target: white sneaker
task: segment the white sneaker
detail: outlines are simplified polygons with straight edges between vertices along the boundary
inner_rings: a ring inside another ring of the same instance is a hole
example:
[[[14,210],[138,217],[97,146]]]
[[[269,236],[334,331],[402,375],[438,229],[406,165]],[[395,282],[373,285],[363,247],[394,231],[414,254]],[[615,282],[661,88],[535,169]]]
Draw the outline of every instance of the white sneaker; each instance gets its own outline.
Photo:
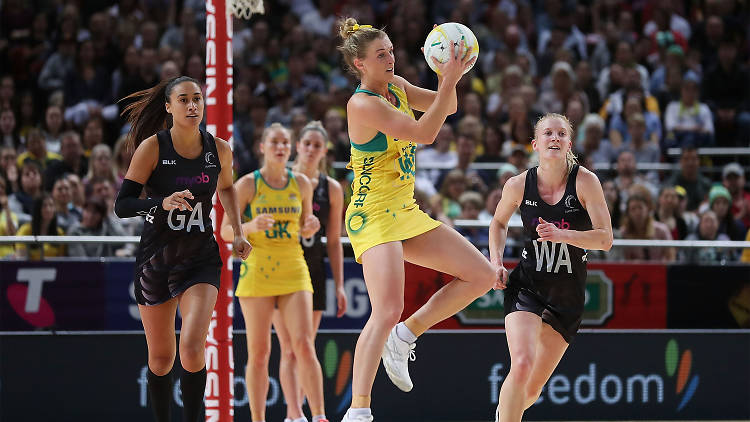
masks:
[[[402,340],[397,336],[395,327],[391,330],[383,350],[382,357],[383,364],[390,379],[398,388],[405,392],[412,391],[413,384],[410,378],[408,370],[408,362],[416,360],[414,349],[417,344],[413,343],[410,344]]]
[[[342,422],[373,422],[374,420],[373,416],[371,415],[360,415],[356,417],[352,417],[349,415],[349,411],[347,411],[344,416],[342,420]]]

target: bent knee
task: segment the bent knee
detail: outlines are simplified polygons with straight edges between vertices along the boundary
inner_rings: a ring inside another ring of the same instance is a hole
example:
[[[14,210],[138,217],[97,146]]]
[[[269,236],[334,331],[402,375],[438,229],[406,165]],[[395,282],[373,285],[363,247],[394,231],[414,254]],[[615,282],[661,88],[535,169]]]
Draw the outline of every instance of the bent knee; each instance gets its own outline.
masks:
[[[470,283],[477,288],[478,295],[482,295],[494,287],[496,280],[496,272],[492,266],[488,261],[484,261],[481,265],[474,265],[466,271],[465,275],[459,278]]]
[[[180,360],[183,367],[192,372],[200,371],[205,365],[205,347],[201,344],[195,345],[194,343],[189,345],[181,345],[180,350]]]

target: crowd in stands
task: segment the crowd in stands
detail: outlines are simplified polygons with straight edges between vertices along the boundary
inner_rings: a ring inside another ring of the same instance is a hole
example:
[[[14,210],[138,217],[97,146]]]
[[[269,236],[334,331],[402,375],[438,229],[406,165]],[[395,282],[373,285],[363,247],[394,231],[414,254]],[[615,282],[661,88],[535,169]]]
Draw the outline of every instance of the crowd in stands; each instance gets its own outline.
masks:
[[[233,94],[235,172],[238,177],[259,167],[258,141],[263,128],[277,121],[297,132],[310,120],[321,120],[329,134],[329,172],[348,186],[352,175],[339,164],[350,160],[345,107],[358,82],[344,70],[338,50],[337,19],[345,15],[384,28],[395,46],[396,72],[415,85],[436,89],[437,77],[427,66],[420,49],[433,24],[456,20],[470,26],[480,42],[480,59],[472,71],[458,83],[459,112],[449,117],[432,145],[419,147],[416,200],[430,214],[451,226],[458,219],[490,221],[506,180],[536,164],[532,143],[535,121],[547,112],[565,113],[574,128],[574,147],[580,163],[600,176],[617,237],[628,239],[750,240],[750,198],[745,177],[750,155],[718,156],[698,154],[703,147],[750,147],[749,11],[745,3],[732,1],[510,0],[265,0],[266,14],[233,22],[234,87]],[[128,128],[120,113],[128,103],[120,98],[181,74],[205,80],[205,2],[201,0],[31,0],[4,0],[0,2],[0,235],[131,235],[140,233],[140,218],[124,220],[113,215],[113,202],[133,154],[122,143]],[[614,248],[605,258],[720,263],[750,259],[750,251],[715,249],[632,248]],[[42,249],[21,245],[0,245],[0,257],[75,256],[128,256],[133,246],[96,244],[46,245]],[[486,245],[487,228],[456,227],[473,242]],[[673,163],[674,170],[640,170],[643,164]],[[519,244],[510,240],[506,254],[519,256]],[[678,157],[667,153],[673,146],[681,149]],[[519,238],[520,230],[512,229],[511,238]]]

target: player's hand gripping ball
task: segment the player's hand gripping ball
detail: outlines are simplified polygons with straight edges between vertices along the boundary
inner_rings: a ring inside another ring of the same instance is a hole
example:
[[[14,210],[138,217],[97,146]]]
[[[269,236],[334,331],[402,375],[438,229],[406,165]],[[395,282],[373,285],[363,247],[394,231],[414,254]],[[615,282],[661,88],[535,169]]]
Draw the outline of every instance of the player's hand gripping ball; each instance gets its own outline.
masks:
[[[440,72],[431,58],[433,57],[441,63],[448,61],[451,50],[451,42],[454,46],[454,50],[460,55],[459,58],[464,58],[467,54],[472,58],[477,57],[479,53],[479,45],[476,37],[470,29],[462,24],[454,22],[450,22],[439,25],[431,30],[426,39],[423,50],[425,59],[432,70],[440,75]],[[463,52],[458,51],[460,47],[463,38],[465,48]],[[464,74],[474,67],[475,62],[465,69]]]

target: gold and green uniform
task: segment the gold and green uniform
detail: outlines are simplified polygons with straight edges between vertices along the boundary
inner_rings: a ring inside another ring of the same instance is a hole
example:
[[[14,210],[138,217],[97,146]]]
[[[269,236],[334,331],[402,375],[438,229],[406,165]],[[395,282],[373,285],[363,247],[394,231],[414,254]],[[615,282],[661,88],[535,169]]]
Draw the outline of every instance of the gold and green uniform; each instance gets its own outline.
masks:
[[[260,214],[271,214],[275,221],[271,229],[252,233],[247,237],[253,248],[247,260],[242,262],[239,281],[236,292],[236,296],[262,297],[283,295],[304,290],[312,292],[313,290],[309,273],[300,242],[299,234],[302,209],[302,197],[296,180],[292,172],[288,170],[288,182],[284,188],[276,189],[266,183],[259,170],[254,171],[255,195],[243,212],[243,223]]]
[[[416,146],[413,141],[396,139],[379,131],[376,136],[365,144],[351,143],[351,157],[350,166],[354,172],[354,179],[352,183],[352,197],[345,214],[345,225],[357,262],[361,262],[361,254],[371,247],[388,242],[409,239],[435,228],[441,224],[421,211],[415,202],[414,191],[416,164],[415,158]],[[389,84],[388,89],[397,98],[398,106],[394,105],[377,93],[359,88],[355,91],[379,97],[395,108],[414,119],[414,115],[408,104],[405,92],[396,85]]]

